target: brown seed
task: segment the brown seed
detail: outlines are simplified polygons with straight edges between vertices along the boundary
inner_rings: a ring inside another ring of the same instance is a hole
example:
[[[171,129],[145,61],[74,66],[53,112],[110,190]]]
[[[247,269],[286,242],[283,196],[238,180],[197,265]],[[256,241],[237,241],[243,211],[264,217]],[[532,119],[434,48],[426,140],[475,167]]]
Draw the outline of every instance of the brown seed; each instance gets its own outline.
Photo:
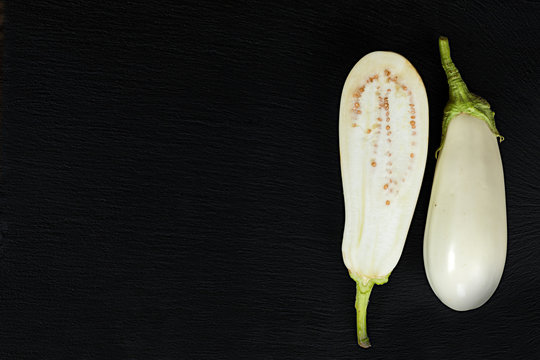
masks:
[[[386,130],[390,130],[390,126],[388,124],[386,127]]]
[[[376,162],[374,161],[372,161],[371,164],[372,167],[376,167]]]
[[[412,158],[414,158],[414,153],[411,153],[410,156]]]
[[[388,184],[385,184],[383,188],[384,188],[384,190],[388,189]]]
[[[386,205],[390,205],[390,201],[388,200],[386,200]]]

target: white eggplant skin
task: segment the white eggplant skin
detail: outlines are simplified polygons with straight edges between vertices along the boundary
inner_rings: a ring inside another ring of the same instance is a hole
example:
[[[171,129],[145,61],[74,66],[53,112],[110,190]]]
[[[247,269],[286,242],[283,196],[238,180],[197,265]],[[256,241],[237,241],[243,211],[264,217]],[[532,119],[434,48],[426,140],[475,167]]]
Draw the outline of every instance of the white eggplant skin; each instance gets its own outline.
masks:
[[[484,121],[468,114],[459,114],[449,123],[444,146],[437,163],[428,212],[424,242],[424,264],[429,283],[438,298],[447,306],[459,312],[477,308],[484,304],[494,293],[501,279],[505,263],[507,246],[507,232],[504,175],[497,139]]]

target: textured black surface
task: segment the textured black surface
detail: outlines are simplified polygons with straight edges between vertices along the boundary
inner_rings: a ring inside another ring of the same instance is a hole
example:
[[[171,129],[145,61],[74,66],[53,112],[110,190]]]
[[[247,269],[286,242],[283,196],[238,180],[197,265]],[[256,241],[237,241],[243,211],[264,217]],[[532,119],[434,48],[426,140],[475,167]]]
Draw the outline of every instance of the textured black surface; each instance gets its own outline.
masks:
[[[529,359],[540,352],[540,197],[538,68],[540,3],[534,1],[492,2],[464,1],[348,1],[315,5],[311,2],[240,2],[236,5],[193,2],[131,0],[123,5],[110,1],[105,5],[87,1],[9,2],[6,9],[3,122],[0,131],[0,359]],[[339,101],[344,80],[356,61],[373,50],[392,50],[406,56],[421,74],[429,96],[431,121],[429,155],[423,187],[403,255],[388,284],[374,288],[368,314],[368,330],[374,346],[367,351],[357,347],[355,335],[354,285],[341,260],[341,236],[344,219],[337,130]],[[507,140],[501,144],[507,187],[509,237],[507,262],[502,282],[492,299],[478,310],[458,314],[442,305],[431,291],[423,270],[422,239],[447,88],[438,57],[437,39],[441,33],[449,37],[455,61],[471,90],[487,98],[495,109],[498,128]]]

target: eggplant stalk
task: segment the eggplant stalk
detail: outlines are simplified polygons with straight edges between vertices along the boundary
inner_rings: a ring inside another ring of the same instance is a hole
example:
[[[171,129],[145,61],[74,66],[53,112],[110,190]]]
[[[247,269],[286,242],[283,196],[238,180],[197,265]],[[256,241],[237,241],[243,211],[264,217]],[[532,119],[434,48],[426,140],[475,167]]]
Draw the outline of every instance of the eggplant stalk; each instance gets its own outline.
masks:
[[[357,279],[353,276],[351,276],[356,283],[356,299],[355,306],[357,313],[357,337],[359,346],[366,348],[370,347],[371,345],[367,332],[367,307],[369,302],[369,298],[374,285],[381,285],[386,283],[390,274],[388,274],[385,278],[379,279]]]
[[[441,143],[435,154],[437,158],[444,145],[446,135],[450,121],[460,114],[465,113],[481,119],[486,122],[492,133],[502,141],[505,139],[499,133],[496,127],[494,117],[495,113],[491,110],[490,105],[486,100],[481,97],[476,95],[469,91],[458,70],[451,59],[449,43],[447,37],[441,36],[439,39],[439,47],[442,66],[447,76],[449,88],[449,100],[445,107],[443,115],[442,136]]]

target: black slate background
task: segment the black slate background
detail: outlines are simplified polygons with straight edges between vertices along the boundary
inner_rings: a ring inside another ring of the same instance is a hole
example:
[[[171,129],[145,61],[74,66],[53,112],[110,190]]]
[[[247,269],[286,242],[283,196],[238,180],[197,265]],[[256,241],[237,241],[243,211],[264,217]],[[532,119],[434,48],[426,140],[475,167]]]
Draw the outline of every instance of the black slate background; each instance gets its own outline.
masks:
[[[540,242],[539,119],[538,75],[540,2],[534,1],[400,1],[280,2],[221,2],[133,1],[98,3],[85,1],[8,2],[6,9],[3,99],[3,117],[0,138],[0,359],[532,359],[540,353]],[[403,255],[388,284],[374,288],[368,314],[368,330],[374,346],[367,351],[356,346],[354,298],[355,288],[341,260],[341,234],[344,220],[337,131],[340,90],[349,71],[362,56],[374,50],[392,50],[409,58],[424,80],[430,103],[430,148],[424,183]],[[507,262],[501,285],[488,303],[476,310],[458,314],[441,304],[430,289],[423,270],[422,239],[447,88],[438,57],[437,36],[449,36],[454,59],[471,89],[492,102],[499,130],[507,138],[500,146],[505,168],[509,229]]]

